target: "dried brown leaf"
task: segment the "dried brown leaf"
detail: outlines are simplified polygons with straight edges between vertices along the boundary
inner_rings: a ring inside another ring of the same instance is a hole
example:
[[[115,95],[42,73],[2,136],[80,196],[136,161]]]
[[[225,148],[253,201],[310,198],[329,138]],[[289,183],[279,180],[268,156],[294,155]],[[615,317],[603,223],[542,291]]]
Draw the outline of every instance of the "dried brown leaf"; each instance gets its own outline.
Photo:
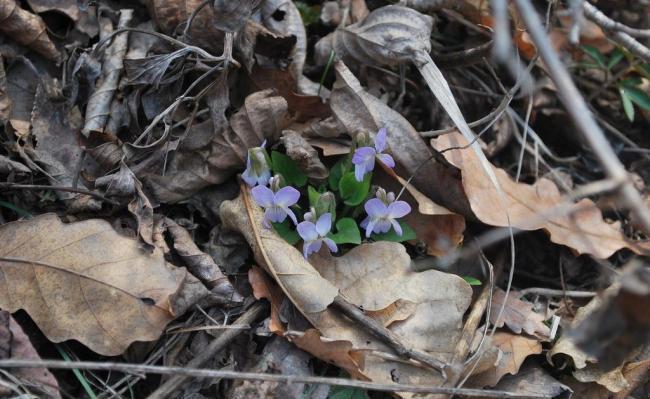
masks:
[[[433,23],[433,18],[409,8],[400,6],[385,6],[375,10],[361,21],[333,32],[319,41],[316,46],[316,57],[317,63],[322,65],[326,64],[332,50],[339,56],[346,60],[352,59],[367,65],[395,65],[399,63],[411,62],[417,52],[429,53],[431,49],[430,34]]]
[[[261,8],[262,14],[262,19],[265,26],[274,32],[286,36],[291,35],[296,37],[296,42],[290,57],[291,61],[289,68],[291,74],[297,83],[298,92],[302,94],[316,95],[319,86],[302,75],[307,53],[307,37],[305,29],[300,13],[292,0],[265,0]]]
[[[561,383],[550,375],[545,369],[529,360],[521,367],[516,375],[505,375],[493,389],[508,392],[523,396],[527,396],[531,397],[536,396],[548,397],[550,398],[567,397],[562,395],[570,394],[572,391],[569,387]]]
[[[0,30],[5,34],[20,44],[28,47],[49,59],[58,62],[61,58],[61,54],[49,37],[47,33],[47,28],[40,16],[31,13],[21,8],[15,0],[1,0],[0,3]]]
[[[215,293],[217,293],[227,298],[229,297],[235,302],[239,302],[243,299],[237,292],[211,256],[200,250],[193,240],[192,237],[188,231],[169,218],[165,218],[165,223],[167,230],[170,234],[173,242],[173,248],[184,261],[189,271]]]
[[[49,11],[56,11],[64,14],[71,18],[75,22],[79,20],[81,11],[78,0],[26,0],[32,10],[37,13],[41,13]]]
[[[526,358],[531,355],[542,353],[542,347],[539,341],[535,338],[518,335],[503,331],[497,331],[485,344],[487,351],[491,346],[497,349],[502,353],[497,358],[495,363],[488,369],[480,373],[473,375],[468,382],[468,386],[478,387],[495,386],[504,375],[509,374],[515,375]],[[479,333],[476,338],[481,339]]]
[[[321,161],[316,150],[297,132],[290,130],[284,130],[282,134],[281,141],[285,147],[287,155],[296,162],[302,171],[310,178],[320,181],[324,181],[329,175],[329,171]]]
[[[19,175],[23,174],[27,174],[31,172],[28,167],[19,162],[14,161],[4,155],[0,155],[0,174],[5,175],[12,173],[18,174]]]
[[[9,359],[32,360],[37,361],[41,359],[38,353],[21,327],[14,319],[9,312],[2,310],[0,313],[0,359]],[[61,398],[58,382],[49,370],[45,368],[24,368],[11,370],[11,374],[20,380],[20,383],[26,385],[29,390],[42,396],[41,397],[50,399]]]
[[[88,100],[85,117],[85,123],[82,132],[87,136],[92,132],[103,132],[109,117],[112,101],[122,74],[124,57],[128,49],[128,32],[123,32],[114,37],[111,44],[107,47],[104,53],[106,57],[103,61],[101,77],[95,89]],[[129,9],[121,9],[117,29],[127,28],[133,17],[133,10]]]
[[[362,353],[354,350],[352,344],[348,341],[324,340],[320,333],[315,329],[307,329],[302,336],[291,337],[291,341],[295,343],[298,347],[327,362],[349,371],[353,377],[361,379],[367,379],[358,370],[364,369],[364,357]]]
[[[248,273],[248,278],[253,290],[253,294],[256,299],[267,299],[271,306],[271,314],[270,318],[269,329],[272,333],[283,334],[286,330],[280,318],[280,309],[285,296],[281,289],[274,283],[262,269],[256,266],[252,266]]]
[[[565,203],[555,183],[543,178],[533,185],[517,183],[502,169],[491,166],[504,193],[505,204],[501,202],[499,193],[495,187],[485,176],[480,159],[471,149],[452,149],[458,147],[464,148],[468,142],[463,136],[457,133],[450,133],[431,141],[432,146],[438,151],[449,150],[444,152],[444,157],[461,172],[464,194],[471,205],[472,214],[482,222],[494,226],[508,226],[507,210],[512,226],[523,230],[532,230],[543,229],[549,233],[551,241],[567,246],[579,254],[590,254],[599,258],[607,258],[620,249],[627,248],[641,253],[643,249],[627,241],[618,227],[604,221],[601,212],[591,200],[585,198],[572,206],[573,214],[569,216],[560,215],[552,210]]]
[[[517,298],[516,292],[512,291],[508,294],[508,298],[499,322],[496,326],[501,327],[505,324],[510,330],[517,334],[524,332],[530,335],[540,335],[544,337],[548,337],[550,333],[549,327],[544,324],[545,317],[542,315],[533,311],[533,304],[521,300]],[[492,309],[501,309],[505,300],[505,292],[497,287],[492,294]],[[490,313],[490,321],[493,325],[497,321],[498,311]]]
[[[0,122],[5,123],[9,118],[11,114],[12,103],[8,93],[7,82],[7,78],[2,55],[0,55]]]
[[[42,85],[38,85],[34,102],[31,122],[32,128],[32,134],[36,139],[35,156],[50,176],[51,184],[71,187],[76,176],[77,170],[83,154],[80,141],[79,132],[81,125],[81,113],[77,107],[73,107],[66,102],[56,100],[49,98]],[[68,199],[74,197],[76,194],[58,192],[61,198]]]
[[[230,118],[230,128],[220,131],[215,131],[212,122],[207,122],[199,129],[207,129],[207,135],[212,139],[206,148],[193,148],[177,151],[169,164],[165,175],[146,175],[145,180],[157,200],[164,203],[172,203],[186,199],[201,189],[210,185],[223,183],[245,167],[248,148],[259,146],[265,139],[270,143],[278,140],[282,131],[288,122],[287,103],[282,97],[272,95],[271,89],[249,95],[246,99],[243,107]]]
[[[205,0],[148,0],[144,3],[148,6],[150,13],[156,24],[162,31],[169,34],[173,33],[178,29],[184,29],[186,23],[191,15]],[[210,5],[206,5],[196,15],[192,22],[189,32],[188,38],[191,43],[217,54],[223,49],[223,41],[224,33],[217,28],[214,23],[215,17],[213,9]]]
[[[120,355],[133,341],[152,341],[158,338],[166,324],[173,319],[171,297],[178,292],[184,280],[185,272],[165,262],[162,253],[158,251],[148,254],[140,248],[137,241],[121,236],[104,220],[94,219],[64,225],[54,214],[44,214],[27,221],[13,222],[0,226],[0,273],[2,277],[0,288],[0,307],[13,312],[19,309],[25,309],[47,337],[54,342],[76,339],[98,353],[105,355]]]

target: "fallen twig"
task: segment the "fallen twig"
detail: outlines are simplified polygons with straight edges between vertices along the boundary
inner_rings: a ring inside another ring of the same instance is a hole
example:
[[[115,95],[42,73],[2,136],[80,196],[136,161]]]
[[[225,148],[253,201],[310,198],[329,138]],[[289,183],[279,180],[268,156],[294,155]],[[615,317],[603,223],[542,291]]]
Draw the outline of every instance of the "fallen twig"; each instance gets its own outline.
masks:
[[[148,396],[148,399],[154,399],[171,397],[171,394],[175,391],[190,377],[205,378],[236,378],[237,372],[209,370],[200,370],[199,368],[212,358],[235,338],[244,330],[238,329],[229,329],[223,331],[219,337],[215,339],[193,359],[183,367],[169,367],[143,366],[149,368],[154,368],[150,371],[140,370],[135,370],[135,372],[148,372],[157,373],[157,368],[161,371],[168,369],[174,369],[174,372],[164,372],[159,374],[170,374],[174,376],[168,380],[156,389],[153,393]],[[233,326],[242,325],[250,325],[262,316],[265,312],[267,307],[263,302],[257,302],[236,320]],[[215,372],[231,373],[234,376],[230,377],[225,375],[211,374]],[[133,365],[136,369],[140,365]],[[123,369],[121,371],[129,372]]]
[[[30,360],[9,359],[0,361],[0,368],[39,368],[44,367],[54,369],[90,369],[95,370],[118,371],[126,373],[170,375],[183,379],[192,378],[228,379],[258,381],[268,381],[291,384],[291,383],[322,384],[355,388],[377,391],[451,394],[467,397],[498,398],[549,398],[553,396],[543,395],[519,394],[505,391],[472,389],[460,389],[434,386],[420,385],[384,384],[340,378],[305,376],[242,372],[227,370],[213,370],[184,367],[170,367],[108,362],[72,362],[53,360]]]
[[[582,5],[585,16],[605,30],[622,32],[632,37],[650,38],[650,29],[635,29],[614,20],[610,18],[601,11],[598,8],[586,1]]]
[[[68,192],[89,195],[116,206],[120,206],[121,204],[114,200],[108,198],[101,194],[97,192],[79,188],[59,186],[41,185],[19,184],[0,182],[0,189],[18,189],[41,190],[51,190]]]
[[[612,180],[622,182],[619,192],[624,202],[638,220],[639,224],[646,234],[650,234],[650,213],[641,196],[634,186],[627,171],[608,142],[603,132],[595,121],[586,104],[581,94],[577,89],[564,65],[555,51],[532,4],[527,0],[517,0],[516,3],[521,16],[536,47],[547,68],[548,73],[555,85],[562,101],[578,129],[592,148],[607,174]]]

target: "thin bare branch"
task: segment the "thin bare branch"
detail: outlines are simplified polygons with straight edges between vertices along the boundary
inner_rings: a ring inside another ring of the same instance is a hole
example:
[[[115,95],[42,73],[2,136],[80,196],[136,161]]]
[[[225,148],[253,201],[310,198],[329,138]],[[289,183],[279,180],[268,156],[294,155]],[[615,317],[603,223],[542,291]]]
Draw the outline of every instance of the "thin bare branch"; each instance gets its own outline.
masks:
[[[355,388],[377,391],[451,394],[466,397],[499,398],[550,398],[553,396],[541,395],[519,394],[505,391],[472,389],[459,389],[435,386],[398,384],[384,384],[340,378],[289,375],[243,372],[224,370],[201,369],[182,367],[172,367],[106,362],[90,362],[86,361],[72,362],[53,360],[30,360],[9,359],[0,361],[0,368],[39,368],[43,367],[53,369],[86,369],[123,372],[125,373],[171,375],[186,378],[223,379],[258,381],[269,381],[289,384],[293,383],[322,384]]]
[[[650,29],[636,29],[616,21],[610,18],[601,11],[598,8],[586,1],[583,4],[583,9],[585,16],[602,28],[609,31],[619,31],[633,37],[646,38],[650,38]]]
[[[592,148],[609,177],[614,180],[623,182],[619,192],[625,205],[633,212],[645,234],[650,234],[650,211],[646,206],[639,192],[635,189],[627,171],[616,155],[601,129],[593,117],[584,99],[572,80],[570,75],[554,49],[537,13],[529,0],[517,0],[516,3],[530,35],[540,55],[547,67],[548,73],[555,84],[561,99],[578,129]]]

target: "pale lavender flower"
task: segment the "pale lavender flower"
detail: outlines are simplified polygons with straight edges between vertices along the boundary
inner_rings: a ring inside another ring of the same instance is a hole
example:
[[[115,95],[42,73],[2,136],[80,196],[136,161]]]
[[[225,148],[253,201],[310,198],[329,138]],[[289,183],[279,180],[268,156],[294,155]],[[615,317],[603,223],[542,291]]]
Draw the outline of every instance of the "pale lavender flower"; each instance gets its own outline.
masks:
[[[258,185],[251,190],[252,196],[256,203],[265,209],[263,224],[266,228],[270,228],[270,222],[279,223],[283,222],[288,215],[296,225],[298,223],[295,215],[289,207],[297,203],[300,196],[299,191],[290,186],[283,187],[276,192],[267,187],[262,185]]]
[[[326,237],[330,230],[331,229],[332,217],[330,213],[325,213],[314,223],[310,221],[303,221],[297,225],[297,231],[304,241],[303,246],[303,256],[307,259],[310,254],[319,251],[323,242],[325,243],[331,252],[337,252],[338,249],[334,241]]]
[[[247,156],[247,165],[245,170],[242,175],[242,179],[250,186],[253,187],[259,184],[265,186],[267,185],[271,176],[271,172],[268,159],[268,156],[265,149],[266,141],[264,141],[260,147],[249,148]]]
[[[396,219],[406,216],[411,210],[410,205],[404,201],[396,201],[393,192],[386,195],[381,195],[378,191],[378,198],[372,198],[365,203],[364,207],[368,216],[361,222],[360,226],[366,229],[366,237],[370,237],[371,233],[385,233],[389,231],[392,226],[400,237],[402,234],[402,229],[399,223]]]
[[[395,168],[395,162],[391,155],[382,153],[386,147],[386,142],[387,130],[385,127],[380,129],[375,138],[374,148],[368,146],[357,148],[352,158],[352,162],[355,166],[355,177],[357,181],[362,182],[365,174],[372,171],[374,168],[376,158],[385,165],[390,168]]]

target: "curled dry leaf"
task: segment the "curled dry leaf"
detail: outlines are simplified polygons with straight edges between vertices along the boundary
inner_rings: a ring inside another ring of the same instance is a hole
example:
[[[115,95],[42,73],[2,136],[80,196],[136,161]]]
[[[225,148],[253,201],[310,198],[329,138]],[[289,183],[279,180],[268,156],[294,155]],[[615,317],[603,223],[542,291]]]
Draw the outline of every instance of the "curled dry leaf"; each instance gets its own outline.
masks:
[[[550,180],[543,178],[533,185],[516,182],[502,169],[491,166],[504,193],[505,205],[498,201],[500,197],[495,187],[485,176],[480,159],[471,149],[451,149],[458,147],[466,147],[468,141],[459,133],[450,133],[431,141],[432,146],[438,151],[449,150],[444,152],[444,157],[461,173],[464,195],[471,205],[472,214],[483,223],[494,226],[509,226],[505,209],[508,210],[510,221],[513,227],[524,230],[533,230],[542,229],[549,233],[551,241],[567,246],[579,254],[589,254],[599,258],[607,258],[620,249],[627,248],[637,252],[648,251],[627,240],[617,226],[605,222],[600,211],[593,201],[584,199],[571,206],[572,215],[560,215],[554,211],[565,203],[556,185]]]
[[[157,26],[164,32],[169,34],[175,32],[178,28],[181,32],[185,28],[185,24],[193,13],[205,0],[146,0],[146,4]],[[217,28],[214,23],[215,17],[213,8],[209,5],[203,7],[195,16],[190,27],[188,40],[192,43],[207,50],[217,53],[222,50],[224,33]]]
[[[462,316],[471,301],[471,287],[459,277],[432,270],[417,274],[410,269],[410,258],[401,244],[384,242],[360,246],[338,259],[322,255],[312,255],[313,266],[302,257],[300,251],[286,243],[274,231],[262,228],[263,211],[251,200],[247,187],[242,187],[242,193],[237,200],[224,202],[221,208],[221,217],[225,225],[242,233],[253,248],[256,261],[272,275],[289,299],[321,334],[320,341],[346,341],[351,343],[350,356],[354,353],[365,355],[362,368],[348,370],[352,375],[365,377],[375,381],[389,382],[398,377],[400,382],[437,384],[442,383],[442,377],[437,372],[373,355],[374,351],[391,352],[388,348],[348,319],[327,308],[339,291],[354,303],[375,314],[394,332],[416,349],[428,351],[433,355],[444,360],[452,353],[462,327]]]
[[[9,312],[2,310],[0,313],[0,359],[9,359],[32,360],[37,361],[41,359],[38,353],[21,327],[14,319]],[[44,368],[11,369],[11,374],[15,377],[23,384],[29,386],[29,390],[39,394],[39,397],[51,399],[60,398],[59,387],[57,380],[48,369]],[[0,388],[0,395],[10,397],[12,392],[2,392],[6,387]]]
[[[282,291],[275,283],[271,281],[266,273],[260,268],[256,266],[252,266],[248,273],[248,278],[253,290],[253,294],[256,299],[267,299],[271,306],[271,313],[269,327],[270,331],[277,334],[282,334],[286,331],[280,318],[280,308],[285,297]]]
[[[19,174],[17,175],[23,174],[27,174],[31,172],[29,168],[21,163],[12,160],[4,155],[0,155],[0,174],[5,175],[12,173]]]
[[[37,13],[41,13],[49,11],[56,11],[65,14],[74,21],[78,21],[82,12],[78,0],[27,0],[27,2],[32,10],[33,10]]]
[[[321,118],[330,114],[330,109],[319,96],[298,94],[298,88],[296,80],[292,75],[290,70],[284,70],[272,68],[266,68],[256,65],[253,70],[250,76],[254,85],[260,90],[273,88],[280,95],[287,100],[289,111],[293,114],[296,121],[304,121],[310,118]]]
[[[9,118],[11,114],[12,103],[7,91],[7,78],[2,55],[0,55],[0,122],[5,123]]]
[[[510,291],[507,301],[497,327],[502,327],[505,323],[511,331],[517,334],[524,332],[530,335],[540,335],[544,337],[549,337],[550,333],[549,327],[544,324],[545,317],[542,315],[533,311],[533,304],[521,300],[517,298],[516,292]],[[492,294],[492,309],[501,309],[505,299],[505,292],[497,287]],[[490,313],[490,321],[493,325],[497,321],[498,311]]]
[[[325,65],[332,51],[345,59],[352,59],[368,65],[393,65],[412,61],[416,53],[421,52],[429,53],[431,49],[430,36],[433,24],[433,18],[409,8],[400,6],[386,6],[375,10],[367,16],[364,20],[333,32],[319,41],[316,46],[316,60],[318,64]]]
[[[72,187],[77,169],[83,155],[83,151],[80,145],[79,132],[81,125],[81,113],[77,107],[72,107],[66,102],[59,101],[49,98],[42,85],[38,85],[35,96],[31,122],[33,135],[37,142],[35,150],[36,159],[41,163],[50,176],[51,184]],[[74,198],[75,194],[60,192],[56,194],[65,199]]]
[[[650,307],[650,269],[639,264],[634,264],[626,267],[616,283],[602,295],[601,300],[589,314],[589,317],[582,320],[571,333],[571,338],[576,344],[580,348],[590,355],[598,359],[599,366],[606,370],[620,365],[648,345],[650,341],[650,316],[647,311]]]
[[[167,230],[170,234],[173,242],[173,248],[184,261],[189,271],[214,292],[224,297],[229,297],[236,302],[240,302],[243,298],[237,293],[232,285],[214,261],[211,256],[200,250],[193,240],[188,231],[169,218],[165,218],[165,223]]]
[[[518,335],[503,331],[498,331],[491,338],[487,337],[483,345],[485,351],[498,350],[500,354],[495,358],[486,357],[484,361],[492,362],[489,364],[477,367],[481,372],[474,375],[468,380],[468,386],[478,387],[495,386],[504,375],[509,374],[515,375],[526,358],[531,355],[542,353],[542,344],[535,338]],[[483,331],[478,331],[475,338],[475,345],[477,346]]]
[[[319,86],[302,75],[307,53],[307,37],[305,29],[300,13],[292,0],[265,0],[262,6],[262,17],[264,25],[272,31],[286,36],[291,35],[296,37],[296,42],[291,54],[291,63],[289,67],[291,74],[297,83],[299,93],[303,94],[316,95]]]
[[[281,141],[286,149],[286,154],[295,161],[296,161],[301,170],[310,178],[320,181],[326,179],[329,174],[328,170],[320,160],[317,151],[298,133],[291,130],[285,130],[282,134]]]
[[[211,139],[206,147],[178,151],[170,163],[164,176],[150,174],[145,177],[146,183],[158,201],[166,203],[178,202],[187,198],[201,189],[210,185],[223,183],[238,171],[244,170],[248,148],[259,146],[263,141],[274,142],[278,140],[283,129],[288,124],[287,102],[281,97],[272,95],[272,89],[250,94],[246,99],[243,107],[230,118],[230,127],[216,132],[211,121],[204,124],[200,129],[207,129],[206,136]]]
[[[107,58],[103,59],[101,77],[94,91],[90,96],[86,109],[85,122],[83,130],[84,135],[88,136],[92,132],[103,132],[109,116],[114,95],[117,90],[119,81],[122,74],[124,57],[128,50],[128,32],[123,32],[114,37],[111,43],[105,53]],[[129,9],[121,9],[117,29],[127,28],[133,17],[133,10]]]
[[[47,28],[40,16],[31,13],[21,8],[15,0],[1,0],[0,3],[0,30],[19,44],[27,46],[47,58],[57,62],[61,59],[61,54],[49,37],[47,33]]]
[[[520,396],[557,398],[562,397],[570,397],[572,390],[567,386],[561,383],[550,375],[544,368],[528,360],[519,370],[516,375],[505,375],[493,389],[514,393]]]
[[[121,236],[104,220],[94,219],[64,225],[55,214],[45,214],[27,221],[13,222],[0,226],[0,271],[2,278],[0,289],[0,307],[12,312],[23,308],[53,343],[75,338],[97,353],[105,355],[120,355],[133,341],[152,341],[158,338],[166,324],[174,318],[172,310],[172,297],[180,290],[185,278],[185,272],[165,262],[162,253],[157,250],[150,254],[141,249],[137,241]]]

